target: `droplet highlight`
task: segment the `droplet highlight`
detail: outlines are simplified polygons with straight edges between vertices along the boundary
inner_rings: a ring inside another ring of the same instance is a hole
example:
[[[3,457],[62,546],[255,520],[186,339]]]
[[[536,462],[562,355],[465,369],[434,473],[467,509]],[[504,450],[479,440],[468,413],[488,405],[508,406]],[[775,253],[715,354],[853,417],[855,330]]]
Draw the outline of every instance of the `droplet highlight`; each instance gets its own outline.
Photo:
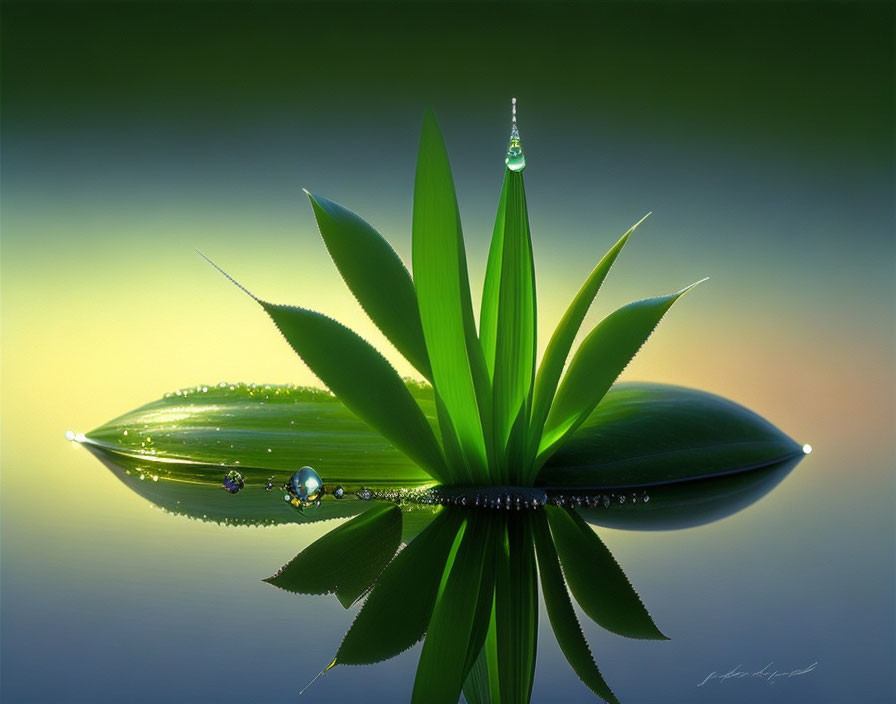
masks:
[[[505,163],[508,169],[515,172],[520,172],[524,170],[526,166],[526,160],[521,145],[520,135],[518,129],[516,112],[517,106],[517,102],[516,98],[512,98],[512,126],[509,144],[505,159]]]

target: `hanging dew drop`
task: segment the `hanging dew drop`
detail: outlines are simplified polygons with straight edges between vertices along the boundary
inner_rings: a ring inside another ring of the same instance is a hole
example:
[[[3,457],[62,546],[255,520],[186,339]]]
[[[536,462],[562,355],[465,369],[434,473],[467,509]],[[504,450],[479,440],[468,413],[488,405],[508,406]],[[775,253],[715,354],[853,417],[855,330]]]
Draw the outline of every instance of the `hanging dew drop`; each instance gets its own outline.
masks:
[[[516,172],[520,172],[524,170],[526,166],[525,157],[522,150],[520,137],[518,129],[516,113],[516,98],[512,98],[512,127],[508,149],[505,159],[505,163],[510,170]]]

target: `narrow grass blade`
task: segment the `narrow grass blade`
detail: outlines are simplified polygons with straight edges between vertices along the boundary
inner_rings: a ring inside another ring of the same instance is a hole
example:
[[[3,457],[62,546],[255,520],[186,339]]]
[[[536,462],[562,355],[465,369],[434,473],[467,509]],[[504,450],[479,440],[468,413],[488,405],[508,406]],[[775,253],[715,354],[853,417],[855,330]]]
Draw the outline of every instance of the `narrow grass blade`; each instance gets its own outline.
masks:
[[[595,488],[653,486],[746,472],[803,456],[803,447],[768,421],[737,403],[703,391],[668,385],[645,383],[622,383],[614,386],[584,422],[542,468],[538,476],[538,486]]]
[[[506,530],[498,547],[496,558],[495,605],[497,645],[498,677],[502,702],[529,702],[534,679],[538,621],[538,593],[535,561],[530,521],[541,516],[527,512],[506,517]]]
[[[633,232],[649,215],[649,213],[625,233],[598,263],[573,299],[555,330],[548,344],[535,381],[531,419],[531,437],[535,445],[532,450],[536,450],[558,384],[575,338],[590,307],[617,257]]]
[[[613,383],[647,339],[671,305],[697,284],[692,285],[674,294],[628,304],[606,317],[585,339],[573,359],[550,409],[539,448],[536,471],[587,418],[607,392]]]
[[[379,662],[392,657],[411,647],[422,638],[428,626],[444,571],[451,558],[452,547],[461,535],[462,519],[458,512],[444,511],[412,542],[396,556],[385,569],[368,596],[350,629],[344,638],[336,656],[337,663],[358,665]]]
[[[668,640],[658,629],[622,570],[609,551],[597,535],[574,511],[546,505],[546,513],[554,543],[562,564],[563,572],[570,589],[577,602],[589,617],[608,631],[630,638],[661,640]]]
[[[533,517],[533,529],[543,596],[547,613],[554,633],[563,654],[574,671],[586,686],[596,695],[610,704],[618,704],[618,700],[604,679],[594,660],[577,618],[566,587],[556,552],[544,514],[539,514]]]
[[[409,273],[389,243],[367,222],[351,211],[323,197],[306,191],[311,202],[320,232],[329,252],[347,285],[369,316],[401,354],[427,379],[432,379],[414,286]]]
[[[487,454],[484,430],[490,422],[490,399],[484,360],[473,317],[465,252],[454,185],[445,144],[433,114],[428,110],[424,120],[418,156],[414,195],[412,256],[414,278],[423,330],[433,375],[433,382],[450,416],[467,464],[464,476],[452,467],[452,477],[457,481],[487,481]]]
[[[415,704],[457,704],[468,670],[468,653],[473,635],[480,628],[477,619],[483,612],[478,608],[481,585],[487,559],[491,558],[489,527],[485,521],[470,521],[452,564],[446,568],[446,576],[434,609],[422,650],[415,679],[412,700]]]
[[[319,594],[334,593],[342,605],[347,608],[359,598],[373,583],[395,554],[399,546],[402,529],[401,509],[391,504],[383,504],[372,508],[326,534],[310,545],[271,577],[263,580],[281,589],[300,594]]]
[[[324,315],[306,309],[260,302],[288,342],[309,367],[346,406],[438,480],[446,482],[448,475],[441,449],[423,413],[396,372],[374,348],[352,331]]]
[[[523,177],[522,173],[506,169],[490,250],[483,295],[480,323],[480,335],[487,368],[493,383],[493,428],[496,453],[510,471],[503,476],[504,481],[519,483],[520,457],[507,457],[507,448],[513,426],[530,396],[534,374],[536,343],[536,316],[534,264]]]

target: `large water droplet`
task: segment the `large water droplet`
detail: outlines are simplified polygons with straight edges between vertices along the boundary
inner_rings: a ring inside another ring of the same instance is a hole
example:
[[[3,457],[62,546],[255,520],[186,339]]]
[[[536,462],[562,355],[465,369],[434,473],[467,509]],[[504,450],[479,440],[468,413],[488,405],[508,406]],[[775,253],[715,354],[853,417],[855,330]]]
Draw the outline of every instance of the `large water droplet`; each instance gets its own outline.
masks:
[[[235,470],[231,470],[224,476],[223,485],[224,490],[231,494],[235,494],[244,488],[244,480],[241,474]],[[155,476],[153,480],[157,480]]]
[[[315,505],[323,493],[323,481],[318,473],[312,467],[306,466],[295,472],[288,482],[286,487],[289,494],[294,500],[293,505],[304,507]]]
[[[526,166],[525,157],[522,150],[516,115],[516,98],[512,98],[512,127],[508,149],[505,159],[505,163],[508,169],[516,172],[520,172],[524,170]]]

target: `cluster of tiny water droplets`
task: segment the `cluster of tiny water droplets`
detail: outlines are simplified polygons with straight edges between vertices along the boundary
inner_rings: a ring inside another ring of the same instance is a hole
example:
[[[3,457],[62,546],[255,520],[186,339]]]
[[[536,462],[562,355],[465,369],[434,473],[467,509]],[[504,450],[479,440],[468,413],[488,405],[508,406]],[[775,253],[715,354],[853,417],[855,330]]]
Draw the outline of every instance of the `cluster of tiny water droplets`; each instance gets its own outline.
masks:
[[[510,510],[537,509],[545,505],[577,507],[600,507],[609,508],[616,505],[647,503],[651,500],[646,491],[600,493],[567,495],[563,494],[549,495],[544,490],[507,487],[507,489],[490,487],[468,490],[455,490],[436,487],[425,489],[402,489],[374,490],[363,488],[357,492],[358,498],[390,501],[401,504],[448,505],[485,509]]]

